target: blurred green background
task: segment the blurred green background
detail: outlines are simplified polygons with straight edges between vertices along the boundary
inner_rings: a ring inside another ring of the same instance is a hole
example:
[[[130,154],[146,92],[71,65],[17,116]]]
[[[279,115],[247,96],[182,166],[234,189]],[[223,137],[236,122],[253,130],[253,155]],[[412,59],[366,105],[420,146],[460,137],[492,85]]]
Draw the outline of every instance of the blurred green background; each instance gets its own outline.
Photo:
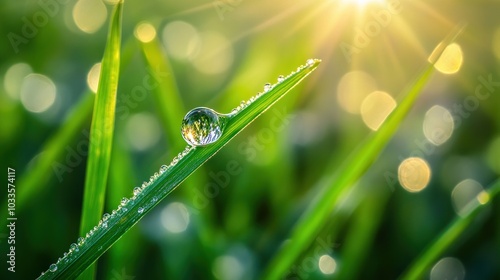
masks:
[[[469,23],[455,43],[450,48],[419,100],[381,156],[340,205],[335,205],[331,220],[283,278],[308,279],[397,278],[455,216],[463,214],[465,204],[500,175],[500,21],[498,17],[500,1],[374,1],[366,0],[264,1],[260,0],[172,1],[125,1],[121,63],[114,140],[106,208],[110,213],[123,198],[181,151],[180,121],[187,110],[201,105],[225,113],[264,89],[264,84],[287,74],[311,57],[324,60],[318,70],[217,154],[163,202],[99,260],[98,279],[255,279],[285,239],[290,229],[318,191],[317,183],[329,175],[371,131],[375,130],[428,59],[433,50],[459,22]],[[93,67],[102,58],[112,1],[94,0],[62,1],[0,1],[0,146],[2,170],[16,169],[16,278],[34,279],[69,248],[78,237],[93,93],[99,67]],[[500,207],[497,200],[427,274],[430,279],[500,279]],[[157,87],[144,57],[149,41],[157,42],[172,68],[163,75],[174,78],[184,108],[161,108],[152,96]],[[168,109],[179,113],[178,139],[168,138],[160,115]],[[16,279],[6,268],[7,228],[0,230],[1,279]],[[53,161],[45,162],[48,171],[26,179],[50,147],[59,151]],[[8,186],[6,180],[0,195],[4,206]],[[401,164],[410,157],[422,158],[415,164]],[[5,206],[1,216],[4,224],[7,210]],[[32,187],[23,191],[23,182]]]

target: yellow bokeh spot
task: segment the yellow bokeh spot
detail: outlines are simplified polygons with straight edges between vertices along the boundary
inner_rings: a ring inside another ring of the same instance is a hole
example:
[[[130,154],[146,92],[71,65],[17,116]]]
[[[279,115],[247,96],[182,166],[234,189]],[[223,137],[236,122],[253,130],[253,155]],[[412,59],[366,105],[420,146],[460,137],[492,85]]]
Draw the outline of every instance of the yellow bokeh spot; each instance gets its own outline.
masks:
[[[156,29],[149,23],[143,22],[145,23],[141,23],[135,28],[134,32],[134,36],[140,41],[144,43],[147,43],[152,41],[156,36]]]
[[[488,203],[490,199],[490,195],[485,191],[484,190],[482,191],[477,195],[477,199],[479,203],[484,205],[484,204]]]
[[[337,87],[337,98],[340,105],[343,109],[350,113],[355,114],[359,114],[360,112],[361,105],[366,96],[372,92],[376,90],[376,84],[374,79],[368,74],[362,71],[352,71],[345,74],[341,79]]]
[[[101,68],[101,62],[94,64],[87,74],[87,84],[93,93],[97,93],[100,76]]]
[[[440,72],[444,74],[452,74],[457,73],[460,69],[463,62],[463,53],[459,44],[453,43],[445,47],[440,43],[434,50],[432,54],[431,54],[429,58],[429,62],[434,63],[434,67]]]
[[[363,101],[361,105],[361,110],[360,110],[363,121],[370,129],[376,131],[382,124],[388,116],[393,110],[397,104],[395,100],[388,93],[380,91],[376,91],[369,94]]]
[[[73,8],[73,19],[77,27],[82,31],[89,34],[94,33],[102,27],[106,20],[107,16],[107,9],[104,3],[100,0],[78,0]]]
[[[419,192],[423,190],[428,184],[430,180],[431,176],[431,171],[429,166],[426,161],[420,158],[416,157],[406,158],[399,166],[398,171],[398,178],[400,183],[404,189],[410,192]]]

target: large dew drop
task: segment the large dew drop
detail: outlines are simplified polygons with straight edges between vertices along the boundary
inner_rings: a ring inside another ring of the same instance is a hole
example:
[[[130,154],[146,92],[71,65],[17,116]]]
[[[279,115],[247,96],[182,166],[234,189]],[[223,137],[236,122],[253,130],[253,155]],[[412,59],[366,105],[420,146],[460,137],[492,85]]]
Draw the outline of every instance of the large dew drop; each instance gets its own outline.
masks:
[[[181,129],[182,135],[186,142],[192,146],[204,146],[212,143],[216,141],[221,137],[223,130],[223,122],[220,114],[211,109],[203,107],[198,107],[187,113],[183,120]]]

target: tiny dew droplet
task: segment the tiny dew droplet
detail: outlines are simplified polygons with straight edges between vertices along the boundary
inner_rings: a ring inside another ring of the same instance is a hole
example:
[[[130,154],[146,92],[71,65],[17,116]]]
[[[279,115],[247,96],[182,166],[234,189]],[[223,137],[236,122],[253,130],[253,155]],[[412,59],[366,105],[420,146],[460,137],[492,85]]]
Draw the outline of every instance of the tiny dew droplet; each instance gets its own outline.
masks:
[[[223,123],[220,114],[211,109],[203,107],[199,107],[192,110],[187,113],[182,122],[181,132],[183,137],[188,144],[192,146],[204,146],[215,142],[221,137],[223,130]]]
[[[279,81],[277,82],[281,82],[284,81],[285,77],[283,75],[279,75],[277,80]]]
[[[122,198],[121,203],[122,206],[125,206],[127,204],[128,200],[127,198]]]
[[[144,208],[143,207],[139,207],[138,209],[138,213],[143,213],[144,212]]]
[[[162,165],[160,168],[160,172],[162,173],[166,171],[168,169],[167,165]]]
[[[309,59],[306,61],[306,65],[309,67],[311,67],[314,63],[315,62],[314,59]]]
[[[138,187],[135,187],[133,190],[133,194],[136,195],[138,195],[141,191],[142,190]]]
[[[57,271],[57,265],[53,264],[51,264],[49,268],[50,271],[53,272]]]
[[[269,83],[266,83],[264,86],[264,92],[268,92],[272,87],[273,86]]]

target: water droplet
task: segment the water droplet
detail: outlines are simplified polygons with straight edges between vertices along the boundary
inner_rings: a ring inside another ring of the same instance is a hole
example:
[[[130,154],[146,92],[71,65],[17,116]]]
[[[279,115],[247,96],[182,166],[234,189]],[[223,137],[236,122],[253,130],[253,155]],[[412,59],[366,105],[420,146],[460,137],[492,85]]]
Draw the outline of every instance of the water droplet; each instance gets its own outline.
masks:
[[[202,146],[210,144],[216,141],[221,137],[223,129],[223,122],[218,113],[211,109],[202,107],[194,109],[187,113],[182,122],[181,133],[186,142],[192,146]]]
[[[160,168],[160,172],[163,173],[163,172],[167,171],[168,168],[167,165],[162,165]]]
[[[77,252],[79,251],[78,246],[76,243],[72,243],[70,246],[70,251],[74,251]]]
[[[153,197],[152,202],[154,203],[158,201],[158,199],[155,195],[155,197]]]
[[[125,206],[127,204],[128,200],[128,199],[124,197],[123,199],[122,197],[121,203],[120,201],[121,206]]]
[[[102,225],[103,228],[107,228],[108,227],[108,223],[107,222],[103,222]]]
[[[103,215],[102,220],[105,221],[110,217],[110,214],[106,213],[104,214]]]
[[[139,207],[138,209],[138,213],[143,213],[144,212],[144,208],[143,207]]]
[[[279,75],[277,81],[278,79],[278,81],[280,84],[283,80],[284,82],[285,77],[283,75]]]
[[[78,245],[81,246],[83,245],[84,241],[85,241],[83,237],[79,237],[77,240]]]
[[[310,67],[314,64],[315,60],[314,62],[314,59],[308,59],[306,63],[307,66]]]
[[[136,195],[140,194],[141,190],[139,187],[135,187],[133,190],[133,191],[134,196],[138,196]]]
[[[50,271],[53,272],[57,271],[57,265],[53,264],[51,264],[49,268]]]
[[[269,83],[266,83],[264,86],[264,92],[268,92],[272,87],[273,86]]]

